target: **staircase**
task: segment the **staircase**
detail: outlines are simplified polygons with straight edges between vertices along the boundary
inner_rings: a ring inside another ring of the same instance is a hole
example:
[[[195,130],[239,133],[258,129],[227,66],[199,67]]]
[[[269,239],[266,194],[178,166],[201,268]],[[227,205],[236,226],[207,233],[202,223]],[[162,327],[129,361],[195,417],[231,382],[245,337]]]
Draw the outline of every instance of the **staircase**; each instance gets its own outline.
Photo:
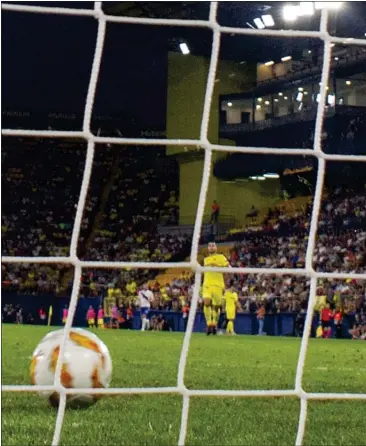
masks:
[[[91,230],[85,245],[86,249],[90,248],[92,244],[97,232],[102,226],[104,222],[105,216],[106,216],[104,212],[109,196],[111,190],[115,179],[118,174],[118,164],[116,161],[113,165],[111,172],[110,177],[103,190],[101,197],[99,209]]]

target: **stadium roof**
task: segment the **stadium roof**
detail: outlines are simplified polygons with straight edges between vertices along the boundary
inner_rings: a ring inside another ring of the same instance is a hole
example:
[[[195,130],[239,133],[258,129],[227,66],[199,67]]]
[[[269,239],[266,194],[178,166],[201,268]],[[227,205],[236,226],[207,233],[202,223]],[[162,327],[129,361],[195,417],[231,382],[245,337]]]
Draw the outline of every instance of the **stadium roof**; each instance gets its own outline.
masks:
[[[277,38],[241,36],[230,34],[223,34],[222,39],[220,57],[223,59],[253,61],[261,62],[280,58],[286,55],[292,54],[294,58],[300,58],[304,49],[311,49],[322,44],[319,40],[300,38]],[[319,30],[320,20],[320,12],[316,11],[312,16],[304,16],[293,22],[284,21],[284,6],[291,4],[295,4],[300,2],[219,2],[218,21],[221,25],[227,26],[249,28],[258,28],[253,20],[258,19],[262,20],[263,15],[270,15],[274,22],[272,29],[278,29]],[[204,20],[208,19],[210,2],[158,2],[103,2],[103,8],[106,13],[114,15],[122,15],[136,17],[159,18]],[[330,32],[340,37],[364,38],[366,31],[366,2],[343,2],[339,10],[330,12]],[[188,43],[191,53],[208,56],[211,50],[212,35],[210,31],[201,29],[160,27],[159,32],[166,33],[170,41],[170,49],[179,51],[179,43],[184,41]]]

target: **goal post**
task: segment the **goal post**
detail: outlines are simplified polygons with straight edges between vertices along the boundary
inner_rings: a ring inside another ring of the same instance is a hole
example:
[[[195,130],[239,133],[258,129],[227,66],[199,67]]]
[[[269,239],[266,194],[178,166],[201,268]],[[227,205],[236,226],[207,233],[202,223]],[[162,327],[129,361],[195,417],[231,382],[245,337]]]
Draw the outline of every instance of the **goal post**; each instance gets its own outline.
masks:
[[[43,14],[89,17],[99,22],[94,56],[85,107],[82,131],[22,130],[2,129],[2,135],[53,138],[83,138],[87,143],[86,160],[71,241],[69,257],[2,257],[3,263],[18,263],[71,264],[74,268],[74,280],[68,314],[56,369],[54,386],[3,385],[2,391],[20,392],[57,391],[61,395],[52,445],[59,445],[64,418],[67,395],[86,393],[114,395],[139,394],[180,394],[183,400],[179,438],[179,446],[185,445],[188,421],[190,397],[295,397],[301,400],[296,442],[297,446],[302,446],[306,423],[308,400],[366,400],[366,394],[336,393],[307,393],[302,389],[303,375],[315,301],[317,280],[321,278],[338,279],[366,279],[366,274],[334,273],[317,273],[312,266],[326,165],[326,161],[343,161],[366,162],[366,156],[324,154],[321,147],[321,136],[324,118],[326,88],[329,78],[332,43],[343,43],[346,39],[332,36],[327,32],[328,16],[327,8],[321,11],[320,31],[277,30],[271,29],[250,29],[222,26],[217,22],[218,2],[210,2],[209,20],[158,19],[112,16],[104,14],[101,2],[95,2],[93,10],[6,4],[2,4],[3,10]],[[195,285],[187,327],[182,345],[176,387],[88,389],[66,389],[61,385],[60,376],[66,343],[75,313],[83,268],[119,268],[190,268],[195,274]],[[95,145],[100,143],[125,145],[196,146],[204,149],[204,167],[192,243],[190,261],[173,263],[81,261],[77,256],[77,248],[82,220],[93,164]],[[298,359],[295,382],[293,390],[194,390],[186,388],[184,379],[188,354],[198,302],[202,274],[208,271],[232,273],[274,274],[281,275],[290,274],[310,277],[310,296],[308,301],[307,316]],[[300,156],[305,155],[316,157],[318,161],[317,178],[306,256],[305,268],[299,269],[252,268],[214,268],[202,267],[197,261],[200,235],[211,169],[213,151],[236,153],[247,153]],[[156,139],[100,137],[92,134],[90,124],[103,51],[107,23],[136,24],[142,25],[197,27],[213,30],[212,46],[199,139]],[[229,34],[271,36],[289,38],[300,37],[320,39],[325,43],[320,92],[315,128],[314,147],[305,149],[295,149],[235,146],[211,144],[208,137],[209,120],[222,33]],[[366,45],[366,40],[352,38],[352,45]]]

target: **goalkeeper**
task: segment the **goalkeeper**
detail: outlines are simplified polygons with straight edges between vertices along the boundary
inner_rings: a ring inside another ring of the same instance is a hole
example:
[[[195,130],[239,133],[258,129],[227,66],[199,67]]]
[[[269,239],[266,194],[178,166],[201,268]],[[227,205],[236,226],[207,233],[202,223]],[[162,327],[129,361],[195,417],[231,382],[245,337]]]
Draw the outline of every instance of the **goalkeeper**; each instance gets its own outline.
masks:
[[[202,294],[204,305],[204,314],[206,321],[206,335],[217,334],[217,326],[220,314],[225,286],[224,277],[224,273],[214,272],[206,272],[204,275]],[[217,253],[217,248],[216,243],[212,242],[208,244],[208,255],[204,260],[204,266],[211,267],[226,267],[230,266],[228,261],[224,255]]]

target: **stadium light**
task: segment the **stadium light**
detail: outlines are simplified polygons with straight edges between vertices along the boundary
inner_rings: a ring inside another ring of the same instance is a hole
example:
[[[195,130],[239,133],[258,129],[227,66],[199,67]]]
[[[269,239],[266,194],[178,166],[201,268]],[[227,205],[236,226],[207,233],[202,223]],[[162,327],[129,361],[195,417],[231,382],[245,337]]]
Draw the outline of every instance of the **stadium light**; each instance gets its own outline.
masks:
[[[262,22],[261,18],[256,18],[253,20],[258,29],[264,29],[265,27],[264,23]]]
[[[271,66],[275,63],[274,62],[272,59],[271,61],[265,62],[264,65],[267,66]]]
[[[332,106],[333,105],[335,105],[335,95],[331,94],[329,94],[327,98],[328,104]]]
[[[293,58],[290,56],[285,56],[281,58],[281,61],[284,62],[291,60]]]
[[[300,2],[299,8],[300,14],[298,15],[307,16],[312,16],[314,13],[314,6],[313,2]]]
[[[179,44],[182,53],[184,54],[182,55],[186,55],[190,54],[190,51],[187,44],[185,43],[180,43],[180,46]]]
[[[271,27],[275,25],[275,23],[273,19],[272,15],[268,14],[266,15],[262,15],[261,17],[263,22],[266,27]]]
[[[330,2],[325,1],[321,2],[315,2],[315,9],[319,10],[320,9],[326,8],[327,9],[336,10],[340,9],[343,3],[344,2]]]
[[[283,16],[285,21],[295,21],[298,17],[300,14],[300,8],[299,6],[291,5],[285,5],[283,11]]]
[[[280,177],[279,174],[275,173],[267,173],[263,175],[265,178],[272,179],[278,179]]]

